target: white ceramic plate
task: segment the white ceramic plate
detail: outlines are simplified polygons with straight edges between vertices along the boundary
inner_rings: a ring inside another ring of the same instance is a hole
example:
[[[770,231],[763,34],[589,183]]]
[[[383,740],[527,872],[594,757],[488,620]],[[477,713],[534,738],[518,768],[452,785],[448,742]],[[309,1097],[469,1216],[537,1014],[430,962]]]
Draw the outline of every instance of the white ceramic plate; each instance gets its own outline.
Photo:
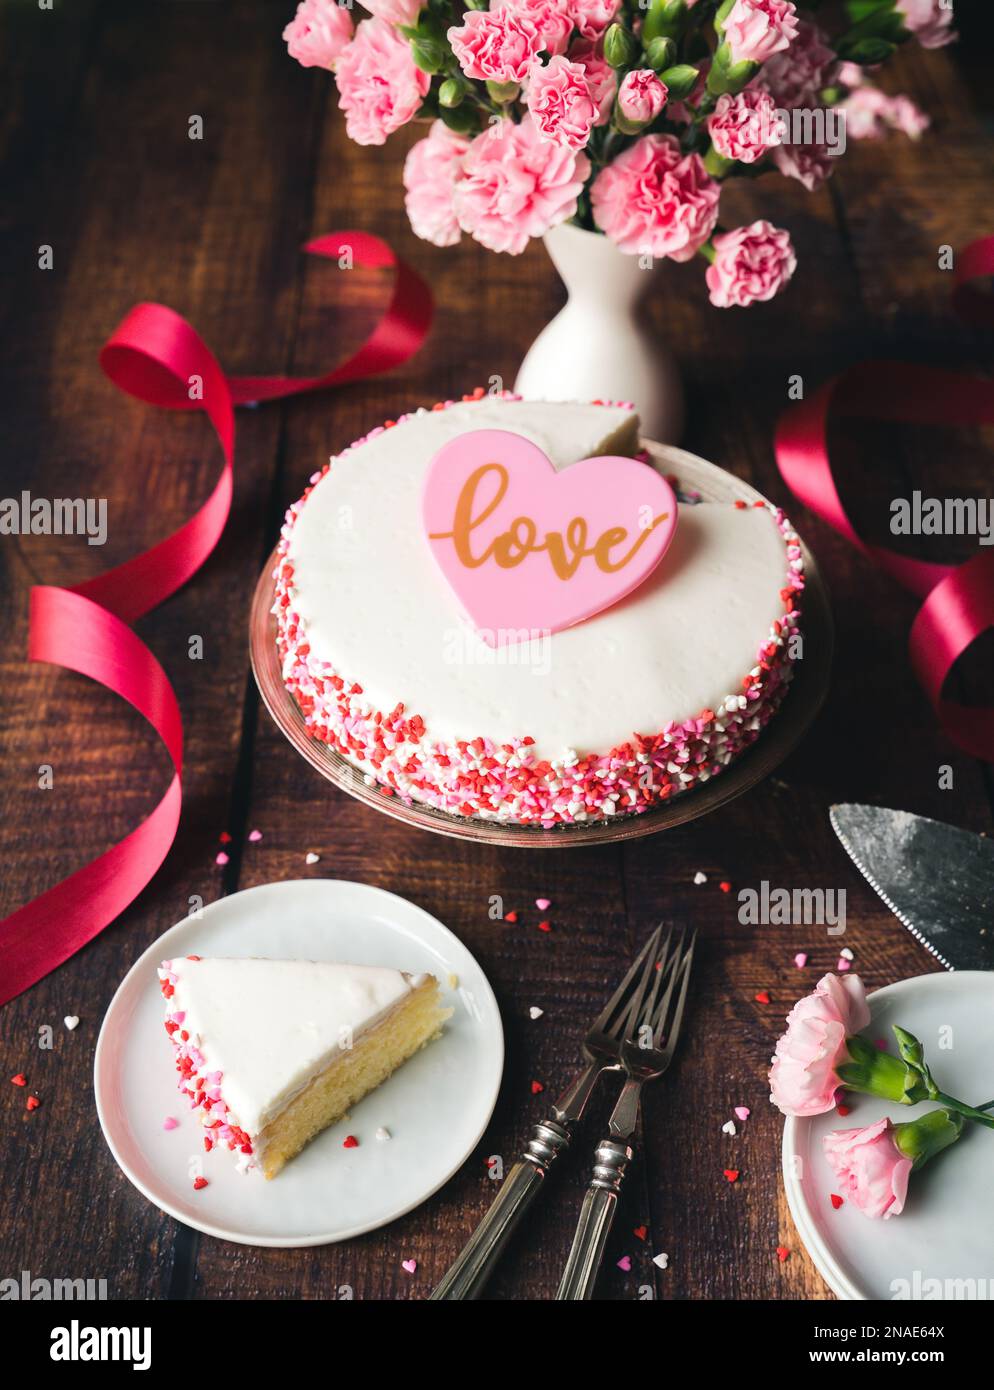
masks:
[[[348,1239],[389,1222],[426,1200],[462,1165],[480,1139],[495,1104],[503,1068],[503,1031],[494,995],[476,960],[453,934],[428,913],[391,893],[358,883],[319,879],[268,884],[224,898],[168,930],[133,966],[110,1003],[95,1051],[95,1087],[98,1116],[112,1153],[127,1177],[148,1199],[175,1218],[210,1235],[252,1245],[294,1247]],[[258,1171],[240,1174],[227,1150],[204,1154],[202,1128],[177,1091],[155,968],[163,959],[187,954],[312,959],[384,965],[435,974],[454,1013],[441,1039],[429,1045],[352,1110],[350,1117],[322,1133],[275,1179],[267,1183]],[[195,1192],[191,1175],[191,1163],[200,1163],[209,1186]],[[361,1140],[358,1148],[344,1149],[342,1139],[351,1132]],[[166,1115],[180,1120],[177,1130],[163,1130]],[[392,1133],[389,1142],[374,1138],[381,1125]]]
[[[890,1106],[869,1096],[851,1096],[851,1114],[842,1120],[835,1112],[809,1119],[786,1119],[783,1142],[783,1171],[789,1206],[801,1238],[827,1284],[842,1299],[994,1298],[994,1204],[991,1200],[991,1179],[994,1172],[994,1131],[972,1124],[956,1144],[912,1177],[904,1212],[887,1220],[870,1220],[848,1201],[838,1210],[832,1209],[830,1194],[839,1190],[822,1152],[821,1137],[832,1129],[862,1127],[888,1114],[894,1122],[913,1118],[932,1106]],[[994,1070],[990,1062],[991,1020],[994,1010],[994,972],[975,971],[924,975],[883,988],[869,997],[872,1019],[866,1038],[888,1037],[891,1052],[896,1051],[890,1025],[899,1023],[920,1038],[937,1083],[948,1093],[977,1106],[994,1098]]]

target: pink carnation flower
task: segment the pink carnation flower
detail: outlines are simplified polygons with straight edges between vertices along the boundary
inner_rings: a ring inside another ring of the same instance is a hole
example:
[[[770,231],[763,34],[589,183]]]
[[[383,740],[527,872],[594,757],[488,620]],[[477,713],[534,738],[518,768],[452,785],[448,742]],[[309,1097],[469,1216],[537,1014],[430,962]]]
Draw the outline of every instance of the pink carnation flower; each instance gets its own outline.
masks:
[[[504,0],[503,8],[520,17],[527,19],[534,27],[539,37],[541,49],[551,55],[565,54],[573,27],[568,0]]]
[[[707,119],[707,128],[716,151],[724,158],[750,164],[758,160],[770,149],[782,143],[783,131],[775,102],[768,92],[753,88],[734,95],[724,94],[719,97],[714,112]]]
[[[574,26],[584,38],[596,39],[602,36],[612,21],[619,8],[620,0],[570,0],[570,10]]]
[[[835,1068],[848,1060],[846,1038],[866,1027],[871,1019],[864,988],[858,975],[847,975],[844,979],[828,973],[818,983],[814,992],[799,1001],[787,1017],[787,1030],[778,1041],[770,1078],[772,1098],[782,1112],[789,1115],[810,1116],[826,1112],[834,1108],[836,1091],[841,1084]]]
[[[544,67],[537,63],[531,69],[526,90],[526,102],[538,133],[546,140],[580,150],[586,145],[598,114],[583,67],[558,54]]]
[[[799,19],[796,34],[786,50],[772,54],[755,79],[755,85],[765,88],[773,97],[777,105],[782,108],[820,105],[819,93],[838,76],[838,65],[835,53],[828,47],[823,32],[812,22]]]
[[[789,233],[761,220],[714,238],[715,260],[707,269],[706,277],[711,303],[717,307],[745,307],[755,302],[769,300],[784,288],[796,270],[796,260]]]
[[[941,0],[899,0],[897,8],[903,13],[905,27],[913,33],[921,45],[926,48],[937,48],[953,42],[958,36],[952,29],[953,13],[952,4],[943,4]]]
[[[505,119],[474,138],[463,160],[462,177],[456,182],[454,197],[456,213],[462,228],[491,250],[520,254],[532,237],[537,237],[576,214],[578,197],[591,170],[588,158],[564,145],[552,145],[540,136],[530,115],[526,115],[519,124]]]
[[[875,1124],[864,1128],[834,1131],[823,1138],[823,1146],[826,1158],[838,1180],[844,1194],[870,1218],[885,1218],[900,1214],[905,1204],[913,1160],[904,1155],[895,1142],[891,1120],[884,1118]]]
[[[488,11],[470,10],[463,15],[463,24],[448,28],[447,36],[462,71],[468,77],[474,80],[523,83],[532,61],[542,46],[539,34],[531,20],[503,6]]]
[[[336,79],[339,90],[339,105],[346,115],[347,134],[357,143],[363,145],[382,145],[389,135],[412,119],[420,107],[430,85],[430,77],[415,67],[408,44],[385,20],[374,18],[360,22],[353,41],[340,55],[336,69]]]
[[[362,0],[363,8],[375,17],[380,18],[394,25],[412,26],[416,23],[421,7],[421,0]]]
[[[733,63],[746,61],[764,63],[775,54],[787,48],[798,32],[798,24],[795,5],[789,0],[735,0],[734,6],[724,21],[723,36],[728,45]]]
[[[855,88],[841,104],[841,109],[845,114],[847,137],[857,140],[879,138],[892,128],[898,130],[917,140],[930,124],[929,117],[908,97],[903,95],[889,96],[868,83]]]
[[[783,175],[797,180],[810,192],[815,190],[833,174],[836,159],[825,145],[797,143],[793,144],[783,144],[773,149],[772,158],[778,169]]]
[[[403,173],[406,209],[414,232],[420,237],[438,246],[451,246],[460,240],[460,229],[454,206],[455,184],[462,171],[462,159],[469,147],[468,139],[451,131],[439,120],[432,125],[428,136],[414,144],[406,157]]]
[[[626,120],[643,125],[648,124],[658,116],[666,104],[668,89],[652,69],[636,69],[628,72],[622,81],[618,93],[618,104],[620,113]]]
[[[285,28],[282,36],[288,47],[289,54],[304,67],[318,66],[331,69],[342,51],[352,39],[353,25],[349,9],[335,0],[303,0],[297,7],[295,16]]]
[[[597,111],[594,126],[605,125],[610,119],[617,91],[617,75],[603,57],[601,44],[598,40],[580,39],[571,46],[568,53],[569,61],[583,66],[586,79]]]
[[[698,154],[682,155],[678,141],[673,135],[649,135],[641,138],[602,170],[591,186],[591,202],[595,224],[626,253],[667,257],[679,261],[689,260],[709,237],[716,223],[721,187],[710,179]]]

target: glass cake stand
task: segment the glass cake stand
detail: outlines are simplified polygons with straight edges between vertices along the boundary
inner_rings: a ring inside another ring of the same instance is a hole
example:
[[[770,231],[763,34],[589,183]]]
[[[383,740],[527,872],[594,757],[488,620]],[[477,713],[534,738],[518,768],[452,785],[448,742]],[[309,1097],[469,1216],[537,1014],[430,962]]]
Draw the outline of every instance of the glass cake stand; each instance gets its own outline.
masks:
[[[648,811],[589,823],[540,827],[505,824],[459,816],[386,794],[378,784],[367,785],[364,773],[332,749],[308,735],[301,710],[283,683],[276,645],[276,622],[271,613],[276,550],[268,559],[253,596],[250,619],[250,658],[258,688],[271,717],[298,753],[333,784],[368,805],[407,824],[447,836],[516,847],[563,848],[622,841],[642,837],[697,819],[745,792],[772,773],[798,743],[818,713],[827,692],[833,645],[833,625],[827,592],[813,557],[802,541],[807,581],[802,600],[803,653],[781,707],[755,743],[717,777]],[[642,441],[655,465],[668,475],[675,475],[681,496],[699,494],[704,501],[766,501],[755,489],[717,466],[680,449]]]

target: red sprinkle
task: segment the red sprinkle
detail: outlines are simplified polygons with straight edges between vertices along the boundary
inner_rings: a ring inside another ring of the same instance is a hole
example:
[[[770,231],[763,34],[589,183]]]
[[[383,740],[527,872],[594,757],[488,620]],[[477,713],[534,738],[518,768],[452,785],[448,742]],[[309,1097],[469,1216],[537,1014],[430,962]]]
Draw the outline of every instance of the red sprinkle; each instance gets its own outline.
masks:
[[[26,1079],[24,1075],[19,1073],[10,1078],[12,1084],[22,1087],[26,1086]]]
[[[531,1083],[531,1093],[534,1095],[538,1094],[544,1091],[544,1086],[540,1081],[533,1080]]]
[[[732,888],[732,884],[728,881],[720,881],[719,886],[720,890],[725,893],[729,893]]]
[[[779,1261],[784,1262],[788,1259],[791,1252],[787,1247],[779,1246],[776,1249],[776,1254]]]
[[[647,1237],[647,1228],[645,1225],[641,1225],[634,1228],[633,1233],[639,1240],[645,1241]]]
[[[193,1184],[194,1191],[199,1191],[208,1186],[208,1180],[202,1176],[194,1179]]]
[[[726,1169],[722,1172],[729,1183],[736,1183],[740,1175],[740,1170]]]
[[[537,925],[539,930],[548,933],[552,930],[551,922],[547,920],[542,920]]]
[[[841,1195],[833,1193],[830,1197],[831,1203],[834,1209],[837,1210],[841,1208],[844,1203],[844,1199]]]
[[[770,996],[766,990],[763,990],[756,993],[755,997],[755,1001],[765,1005],[770,1003]]]
[[[30,1095],[27,1099],[26,1104],[26,1109],[30,1112],[38,1108],[41,1104],[40,1099],[34,1095]]]
[[[222,844],[226,844],[231,843],[232,837],[226,830],[219,835],[219,842]]]
[[[505,914],[504,919],[507,922],[512,923],[516,923],[518,919],[518,915],[516,911],[511,911]]]
[[[851,1108],[843,1104],[838,1104],[836,1107],[837,1114],[842,1117],[848,1116],[851,1112]]]
[[[343,1147],[348,1148],[359,1147],[359,1141],[354,1135],[348,1135],[343,1142]]]

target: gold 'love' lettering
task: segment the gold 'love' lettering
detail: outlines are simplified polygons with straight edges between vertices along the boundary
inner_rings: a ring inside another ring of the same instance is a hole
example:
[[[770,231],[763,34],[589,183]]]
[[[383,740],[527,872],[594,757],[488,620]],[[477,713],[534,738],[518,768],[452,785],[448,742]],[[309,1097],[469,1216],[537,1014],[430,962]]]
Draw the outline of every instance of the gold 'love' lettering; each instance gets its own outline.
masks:
[[[452,530],[429,533],[429,540],[452,540],[459,561],[467,568],[476,569],[492,559],[502,569],[515,568],[530,554],[547,552],[555,574],[564,581],[573,578],[584,558],[591,558],[603,573],[614,573],[624,568],[637,553],[653,530],[669,518],[666,512],[653,518],[652,524],[641,528],[638,538],[619,556],[612,558],[612,552],[629,540],[629,530],[621,526],[610,526],[591,542],[587,520],[579,516],[572,518],[563,531],[547,531],[543,539],[539,540],[537,522],[527,515],[518,516],[478,554],[473,553],[472,534],[491,517],[506,495],[509,483],[508,471],[501,463],[489,462],[478,467],[465,481],[456,504]],[[493,475],[494,491],[489,501],[478,503],[477,494],[488,475]]]

